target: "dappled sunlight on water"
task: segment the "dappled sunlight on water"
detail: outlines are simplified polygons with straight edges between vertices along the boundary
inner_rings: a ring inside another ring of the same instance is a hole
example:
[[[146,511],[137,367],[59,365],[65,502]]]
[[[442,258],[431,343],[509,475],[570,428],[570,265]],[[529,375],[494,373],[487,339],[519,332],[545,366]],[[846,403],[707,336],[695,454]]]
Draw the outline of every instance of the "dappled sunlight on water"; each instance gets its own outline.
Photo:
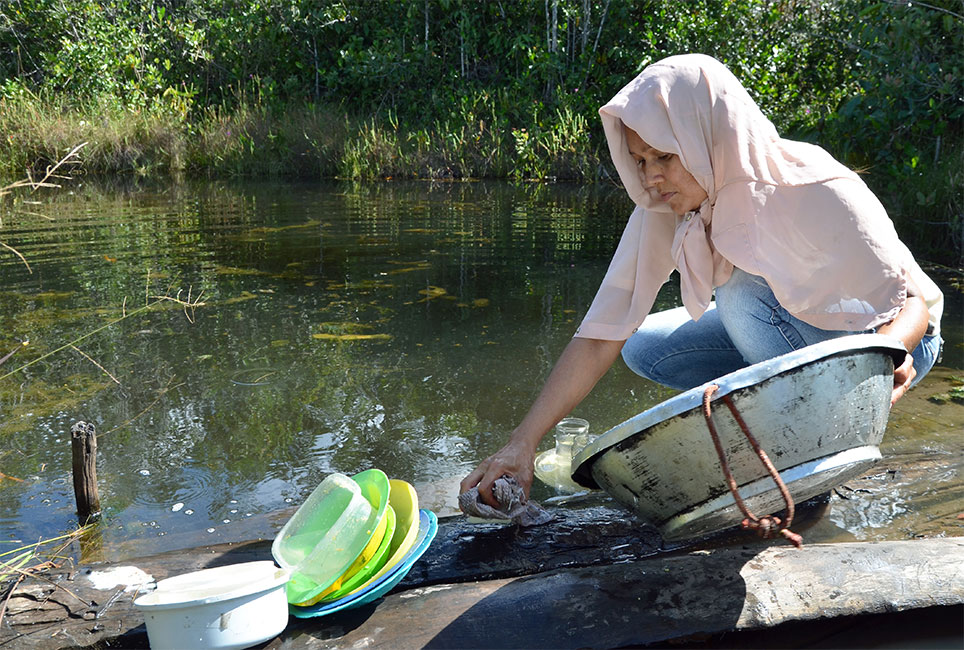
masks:
[[[56,536],[75,522],[70,472],[70,425],[81,419],[97,425],[103,547],[125,554],[271,535],[279,524],[267,514],[296,506],[329,472],[354,473],[373,466],[420,486],[425,502],[449,513],[459,478],[497,448],[524,413],[595,293],[630,207],[622,193],[569,187],[410,183],[361,186],[342,184],[261,185],[249,183],[119,189],[77,187],[36,207],[52,220],[6,217],[1,235],[29,259],[33,274],[13,256],[0,257],[0,355],[22,346],[0,369],[0,472],[12,478],[0,481],[0,527],[6,540]],[[639,379],[619,363],[574,414],[588,419],[597,434],[674,394]],[[930,448],[935,453],[961,453],[940,431],[948,425],[944,414],[928,420],[926,403],[890,426],[896,454]],[[897,496],[880,499],[854,519],[839,518],[838,529],[886,535],[915,508]],[[949,328],[948,376],[964,373],[959,329]],[[660,296],[660,307],[675,306],[679,300],[669,284]],[[960,294],[949,301],[949,318],[961,319]],[[201,303],[192,309],[168,300],[152,304],[160,296]]]

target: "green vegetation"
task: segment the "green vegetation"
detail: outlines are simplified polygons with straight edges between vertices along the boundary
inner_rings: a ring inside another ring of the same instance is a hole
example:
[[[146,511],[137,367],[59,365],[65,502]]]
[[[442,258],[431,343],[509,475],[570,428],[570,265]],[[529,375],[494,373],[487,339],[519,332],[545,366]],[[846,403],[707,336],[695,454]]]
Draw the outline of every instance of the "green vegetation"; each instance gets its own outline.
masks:
[[[964,10],[959,0],[919,2],[720,0],[491,0],[203,0],[9,0],[0,6],[0,172],[14,177],[57,160],[77,142],[87,142],[84,168],[93,173],[320,176],[372,179],[408,177],[598,180],[612,177],[595,109],[648,63],[674,53],[705,51],[731,67],[784,135],[820,143],[843,161],[864,171],[911,247],[931,257],[957,265],[964,242],[964,150],[962,146]]]
[[[937,404],[946,404],[949,402],[954,402],[958,404],[964,405],[964,377],[952,375],[948,379],[952,386],[947,392],[935,394],[929,397],[928,400]]]

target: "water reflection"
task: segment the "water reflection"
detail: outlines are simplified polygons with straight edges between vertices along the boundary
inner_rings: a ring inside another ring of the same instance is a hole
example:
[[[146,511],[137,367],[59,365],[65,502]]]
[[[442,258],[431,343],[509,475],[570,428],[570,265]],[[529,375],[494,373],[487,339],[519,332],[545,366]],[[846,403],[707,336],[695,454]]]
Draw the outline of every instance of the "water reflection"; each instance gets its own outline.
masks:
[[[0,490],[3,528],[16,537],[51,535],[71,524],[69,425],[80,418],[96,423],[99,433],[101,500],[108,507],[107,539],[213,528],[241,514],[271,511],[297,501],[330,471],[355,472],[374,465],[409,481],[430,481],[460,474],[498,443],[520,414],[589,301],[621,229],[626,207],[618,193],[568,188],[513,188],[480,184],[354,186],[317,185],[165,187],[127,192],[81,188],[53,198],[43,209],[51,221],[19,223],[5,231],[6,240],[31,260],[32,275],[12,257],[0,259],[6,280],[0,299],[4,350],[26,337],[31,343],[4,367],[1,375],[73,341],[75,345],[2,380],[3,473],[25,480]],[[205,304],[189,315],[172,303],[132,316],[85,339],[75,340],[161,296],[202,297]],[[632,397],[607,406],[624,415],[635,410]]]
[[[326,474],[380,467],[391,475],[444,491],[502,442],[507,431],[519,421],[590,302],[630,209],[621,191],[565,187],[516,187],[480,183],[352,185],[338,184],[261,185],[248,183],[140,188],[80,188],[53,197],[41,209],[50,219],[5,219],[3,234],[31,262],[32,274],[13,256],[0,257],[4,280],[0,296],[0,355],[29,338],[30,344],[0,368],[0,376],[73,341],[70,347],[0,381],[0,472],[22,480],[0,482],[0,528],[7,539],[54,536],[74,523],[70,475],[69,425],[78,420],[94,422],[99,432],[99,475],[106,546],[128,538],[161,540],[151,549],[175,548],[198,535],[235,539],[256,535],[255,518],[299,502]],[[671,395],[670,391],[638,379],[619,364],[575,414],[590,420],[596,434]],[[130,316],[158,295],[202,297],[204,305],[189,314],[172,302]],[[679,302],[670,285],[658,298],[663,309]],[[122,321],[80,341],[81,336],[122,317]]]

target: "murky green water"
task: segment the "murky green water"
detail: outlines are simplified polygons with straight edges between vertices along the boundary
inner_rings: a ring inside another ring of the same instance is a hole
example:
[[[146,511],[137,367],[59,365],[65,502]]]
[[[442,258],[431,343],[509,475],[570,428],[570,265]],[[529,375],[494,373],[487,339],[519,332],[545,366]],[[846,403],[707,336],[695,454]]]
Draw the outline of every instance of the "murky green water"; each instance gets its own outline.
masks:
[[[425,495],[454,490],[454,482],[497,447],[527,408],[595,292],[628,214],[628,201],[620,191],[565,187],[414,183],[359,186],[336,184],[217,184],[143,188],[73,188],[24,207],[39,214],[5,214],[0,239],[27,257],[32,273],[12,254],[0,255],[0,355],[30,340],[0,371],[0,473],[0,517],[3,539],[36,540],[71,528],[76,519],[70,474],[70,425],[79,419],[95,423],[99,432],[98,479],[106,517],[101,527],[107,549],[136,540],[138,549],[160,550],[211,540],[242,539],[266,533],[263,515],[297,504],[327,474],[377,467],[424,488]],[[619,363],[575,414],[588,419],[598,433],[673,394],[633,375]],[[900,454],[923,446],[958,459],[945,465],[959,494],[960,422],[951,403],[922,426],[915,417],[889,434]],[[937,381],[950,384],[963,367],[961,289],[949,286],[944,373]],[[679,299],[669,287],[660,297],[660,307],[675,306]],[[203,302],[192,310],[157,296]]]

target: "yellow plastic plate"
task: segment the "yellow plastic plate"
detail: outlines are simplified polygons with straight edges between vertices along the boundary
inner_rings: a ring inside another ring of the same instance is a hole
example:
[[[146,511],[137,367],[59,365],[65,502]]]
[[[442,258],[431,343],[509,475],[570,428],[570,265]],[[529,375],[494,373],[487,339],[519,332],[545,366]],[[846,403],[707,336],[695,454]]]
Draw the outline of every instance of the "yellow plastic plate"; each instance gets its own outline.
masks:
[[[419,531],[419,507],[417,493],[412,485],[404,481],[391,478],[389,503],[394,510],[396,517],[396,523],[395,532],[392,538],[389,551],[389,558],[381,569],[365,583],[358,587],[353,593],[357,592],[366,587],[390,570],[402,560],[413,546]]]
[[[339,589],[329,593],[315,601],[322,602],[336,600],[350,593],[368,582],[370,578],[382,568],[389,556],[389,550],[396,523],[396,519],[393,508],[389,505],[386,512],[386,518],[387,524],[382,543],[370,560],[355,573],[347,578]]]

